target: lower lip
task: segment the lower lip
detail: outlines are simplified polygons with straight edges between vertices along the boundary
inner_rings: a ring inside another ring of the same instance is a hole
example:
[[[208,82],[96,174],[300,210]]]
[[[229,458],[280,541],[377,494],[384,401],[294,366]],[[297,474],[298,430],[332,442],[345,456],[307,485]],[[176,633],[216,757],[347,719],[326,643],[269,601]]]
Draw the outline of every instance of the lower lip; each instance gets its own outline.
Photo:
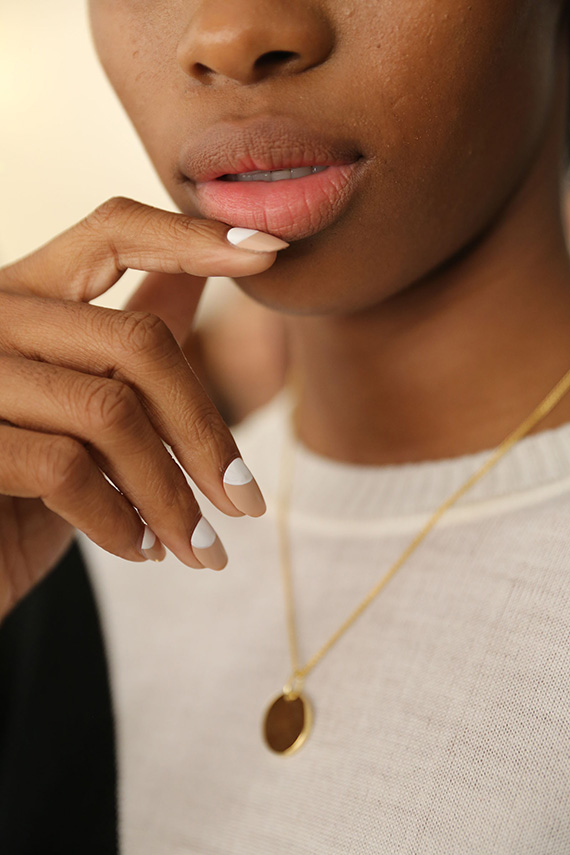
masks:
[[[334,222],[345,209],[356,188],[356,179],[362,159],[353,163],[339,166],[329,166],[325,171],[300,178],[269,182],[231,182],[216,180],[196,183],[196,192],[201,213],[207,219],[218,220],[232,226],[254,229],[270,233],[286,241],[296,240],[314,235]]]

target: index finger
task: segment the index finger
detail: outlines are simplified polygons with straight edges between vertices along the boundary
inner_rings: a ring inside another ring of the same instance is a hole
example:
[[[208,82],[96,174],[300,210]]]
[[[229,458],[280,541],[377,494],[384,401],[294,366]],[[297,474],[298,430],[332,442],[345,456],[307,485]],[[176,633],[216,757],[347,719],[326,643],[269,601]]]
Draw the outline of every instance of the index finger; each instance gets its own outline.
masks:
[[[193,275],[196,286],[202,289],[209,276],[238,276],[252,275],[267,269],[274,263],[277,251],[290,245],[272,235],[249,236],[236,247],[226,238],[231,227],[218,221],[193,218],[159,209],[120,196],[106,202],[81,221],[33,253],[0,271],[0,288],[38,296],[87,302],[107,291],[130,268],[149,272]]]

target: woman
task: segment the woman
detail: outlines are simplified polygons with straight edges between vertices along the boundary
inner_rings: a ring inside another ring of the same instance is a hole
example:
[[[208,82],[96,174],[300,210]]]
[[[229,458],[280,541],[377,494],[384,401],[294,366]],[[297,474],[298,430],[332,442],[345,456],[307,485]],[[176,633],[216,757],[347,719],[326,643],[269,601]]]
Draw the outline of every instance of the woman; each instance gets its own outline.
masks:
[[[570,366],[570,268],[561,213],[569,77],[566,5],[563,1],[349,3],[333,0],[199,2],[91,0],[91,17],[98,54],[181,216],[153,210],[130,200],[111,200],[55,241],[1,272],[1,457],[3,596],[10,659],[5,772],[5,836],[14,851],[114,851],[115,824],[121,853],[319,853],[567,852],[570,730],[567,725],[570,395],[563,398],[443,519],[391,582],[307,674],[292,665],[310,663],[441,505],[535,409]],[[206,276],[232,276],[249,296],[286,317],[293,384],[230,433],[181,357]],[[115,313],[86,304],[113,284],[127,266],[150,272],[126,312]],[[307,699],[292,757],[281,737],[292,721],[265,716],[282,690],[285,704]],[[68,549],[76,528],[92,584],[108,657],[111,702],[98,637],[97,616],[75,551],[50,573]],[[51,693],[38,682],[67,668],[68,677]],[[57,627],[62,630],[50,666],[40,664]],[[113,816],[114,756],[117,762],[118,819]],[[54,728],[68,716],[74,726],[58,740]],[[291,476],[290,515],[279,501]],[[291,600],[280,574],[293,580],[294,633]]]

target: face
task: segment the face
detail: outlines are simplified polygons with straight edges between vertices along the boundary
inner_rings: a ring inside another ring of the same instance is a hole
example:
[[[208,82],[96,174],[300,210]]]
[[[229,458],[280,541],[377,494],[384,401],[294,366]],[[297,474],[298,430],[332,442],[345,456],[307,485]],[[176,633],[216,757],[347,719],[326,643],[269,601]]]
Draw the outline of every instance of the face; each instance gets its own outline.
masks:
[[[267,272],[236,280],[245,292],[265,305],[289,314],[346,315],[369,310],[426,276],[472,242],[499,211],[521,179],[541,139],[561,60],[561,0],[197,0],[90,0],[92,28],[99,57],[171,197],[184,214],[272,232],[292,242]],[[271,121],[292,120],[309,134],[341,142],[345,161],[358,160],[342,193],[326,173],[289,181],[252,187],[221,182],[226,203],[222,216],[214,216],[211,199],[189,174],[189,150],[194,172],[211,167],[227,141],[217,129],[238,131],[256,120],[264,124],[257,142],[273,158],[280,149],[280,131],[271,138]],[[229,193],[259,193],[253,212],[243,213],[244,197]],[[308,197],[319,209],[309,217],[293,214]],[[332,201],[319,208],[324,195]]]

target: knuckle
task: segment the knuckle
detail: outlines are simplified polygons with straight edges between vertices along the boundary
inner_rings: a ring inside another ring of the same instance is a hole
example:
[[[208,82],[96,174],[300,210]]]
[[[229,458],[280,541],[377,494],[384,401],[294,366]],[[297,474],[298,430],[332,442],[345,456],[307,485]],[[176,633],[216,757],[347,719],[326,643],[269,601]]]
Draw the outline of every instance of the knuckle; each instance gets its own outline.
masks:
[[[38,481],[44,494],[48,495],[61,492],[75,492],[86,479],[90,461],[87,451],[79,442],[69,437],[58,437],[51,438],[39,462]]]
[[[211,402],[206,402],[192,412],[191,427],[202,450],[206,450],[213,459],[224,459],[227,453],[228,443],[228,430]]]
[[[131,423],[139,406],[136,394],[130,387],[116,380],[100,379],[96,378],[90,385],[83,403],[88,424],[95,435],[119,428],[123,425]]]
[[[192,508],[195,503],[192,491],[187,483],[185,478],[177,464],[173,461],[168,474],[168,478],[162,477],[155,482],[154,486],[153,495],[160,497],[160,504],[161,512],[165,519],[174,514],[180,519],[185,519],[187,515],[187,507]]]
[[[228,227],[199,218],[179,217],[172,221],[172,225],[176,232],[176,237],[188,238],[188,234],[205,241],[210,241],[219,239],[223,229]]]
[[[92,211],[83,221],[85,225],[99,231],[106,228],[117,220],[132,212],[137,205],[133,200],[120,196],[115,196],[108,199]]]
[[[119,347],[131,357],[150,353],[163,352],[171,352],[174,348],[178,350],[174,337],[164,322],[156,315],[146,312],[122,312],[117,321],[116,332]]]

